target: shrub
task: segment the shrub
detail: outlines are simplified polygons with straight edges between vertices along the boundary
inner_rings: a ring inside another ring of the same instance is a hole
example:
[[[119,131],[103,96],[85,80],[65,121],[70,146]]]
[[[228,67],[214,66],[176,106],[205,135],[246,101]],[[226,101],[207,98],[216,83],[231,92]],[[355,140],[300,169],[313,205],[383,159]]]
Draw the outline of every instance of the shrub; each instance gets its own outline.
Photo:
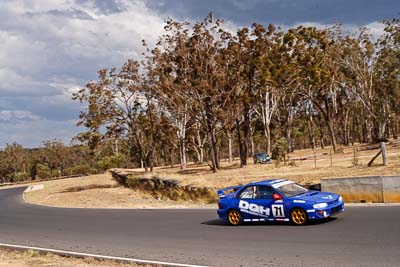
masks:
[[[29,173],[23,172],[17,172],[12,175],[13,177],[14,182],[21,182],[29,180],[29,177],[30,179]]]
[[[89,165],[83,164],[82,165],[78,165],[68,169],[68,170],[69,175],[79,175],[90,174],[92,173],[92,169]]]
[[[133,189],[135,189],[140,186],[140,182],[138,178],[130,177],[126,180],[126,182],[127,186]]]
[[[117,156],[108,156],[103,158],[96,163],[96,168],[102,171],[105,171],[112,168],[120,168],[126,166],[127,162],[127,160],[125,156],[121,155]]]
[[[50,178],[52,177],[52,173],[47,165],[42,164],[38,164],[36,167],[37,171],[36,170],[37,176],[41,179],[45,179]]]
[[[285,138],[281,138],[279,139],[278,139],[273,147],[272,154],[272,158],[278,161],[282,160],[286,155],[287,150],[288,148],[288,144],[286,139]]]

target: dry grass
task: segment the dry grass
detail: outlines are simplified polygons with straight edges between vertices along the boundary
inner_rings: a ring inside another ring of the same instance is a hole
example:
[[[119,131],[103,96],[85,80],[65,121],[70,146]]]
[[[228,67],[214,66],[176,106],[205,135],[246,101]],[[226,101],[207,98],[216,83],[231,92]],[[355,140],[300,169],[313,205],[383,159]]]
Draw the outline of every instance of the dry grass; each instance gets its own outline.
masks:
[[[178,181],[183,185],[193,184],[193,185],[217,187],[218,188],[236,184],[242,184],[258,180],[273,178],[287,178],[303,184],[308,183],[318,183],[322,178],[343,177],[385,175],[400,175],[400,150],[397,145],[388,145],[387,150],[389,157],[389,162],[388,166],[383,166],[381,157],[376,159],[373,166],[369,167],[367,165],[368,161],[380,150],[376,149],[370,150],[364,150],[366,145],[357,145],[353,147],[342,148],[342,153],[332,153],[332,167],[330,158],[331,148],[311,150],[300,150],[288,155],[296,165],[291,167],[289,163],[259,165],[255,165],[249,157],[249,165],[242,168],[240,168],[238,159],[232,163],[222,162],[222,167],[220,171],[213,174],[207,164],[190,164],[186,171],[180,171],[178,166],[174,168],[168,167],[162,167],[156,168],[152,174],[163,178],[174,179]],[[138,176],[147,176],[141,169],[132,169],[122,171],[126,172],[130,172]],[[318,159],[314,161],[314,152]],[[354,156],[354,150],[362,150],[357,152]],[[307,160],[298,160],[302,158],[307,158]]]
[[[145,177],[157,176],[163,178],[176,180],[183,186],[190,185],[220,188],[232,185],[243,184],[253,181],[272,178],[287,178],[303,184],[317,183],[324,178],[384,175],[400,175],[400,147],[396,144],[387,146],[389,157],[389,166],[383,166],[381,158],[376,159],[375,164],[371,167],[366,166],[370,159],[377,153],[379,149],[365,150],[366,146],[359,145],[352,147],[343,148],[343,153],[332,154],[332,167],[330,157],[330,148],[323,149],[297,151],[288,156],[293,159],[308,158],[307,160],[296,160],[294,165],[273,163],[265,165],[254,165],[249,158],[249,165],[241,168],[237,160],[233,163],[221,162],[221,170],[213,174],[207,164],[190,164],[185,172],[180,171],[179,166],[173,167],[157,167],[152,174],[145,174],[142,169],[118,170],[124,173],[130,173],[136,176]],[[100,208],[182,208],[186,207],[201,208],[207,208],[216,206],[183,201],[160,200],[156,199],[149,193],[118,186],[109,174],[103,174],[69,179],[44,182],[45,189],[25,194],[27,199],[31,203],[61,207]],[[356,155],[356,161],[354,157],[354,150],[361,150]],[[313,159],[314,152],[317,156],[317,161]]]
[[[36,204],[59,207],[95,208],[184,208],[188,204],[180,201],[160,200],[156,199],[151,195],[141,191],[138,191],[123,187],[117,184],[110,174],[101,174],[77,178],[73,178],[43,182],[45,188],[42,190],[26,193],[25,197],[28,202]],[[209,207],[209,205],[192,203],[191,206],[198,208]]]
[[[146,266],[144,265],[138,265],[134,263],[119,263],[114,261],[106,260],[98,260],[91,258],[83,258],[85,259],[60,256],[53,254],[40,254],[34,251],[28,251],[24,252],[5,249],[1,248],[0,251],[0,267],[50,267],[102,267],[129,267]]]

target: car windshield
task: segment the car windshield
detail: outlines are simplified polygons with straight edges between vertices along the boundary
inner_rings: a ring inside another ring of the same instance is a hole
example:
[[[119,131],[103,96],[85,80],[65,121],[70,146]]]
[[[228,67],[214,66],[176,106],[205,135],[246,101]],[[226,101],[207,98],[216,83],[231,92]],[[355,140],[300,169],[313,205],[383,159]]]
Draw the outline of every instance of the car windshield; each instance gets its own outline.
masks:
[[[295,183],[291,183],[289,184],[285,184],[279,187],[278,189],[287,197],[291,197],[302,194],[308,191],[309,190]]]

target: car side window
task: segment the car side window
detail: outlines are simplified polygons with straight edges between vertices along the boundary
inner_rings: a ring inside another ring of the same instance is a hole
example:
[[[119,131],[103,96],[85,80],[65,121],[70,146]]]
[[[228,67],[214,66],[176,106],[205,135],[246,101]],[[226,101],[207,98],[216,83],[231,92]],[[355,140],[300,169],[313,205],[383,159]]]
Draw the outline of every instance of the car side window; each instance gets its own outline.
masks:
[[[255,186],[248,186],[240,193],[239,198],[244,199],[253,199],[257,198],[257,187]]]
[[[271,188],[267,186],[259,186],[258,191],[259,192],[258,197],[260,199],[273,199],[274,190]]]

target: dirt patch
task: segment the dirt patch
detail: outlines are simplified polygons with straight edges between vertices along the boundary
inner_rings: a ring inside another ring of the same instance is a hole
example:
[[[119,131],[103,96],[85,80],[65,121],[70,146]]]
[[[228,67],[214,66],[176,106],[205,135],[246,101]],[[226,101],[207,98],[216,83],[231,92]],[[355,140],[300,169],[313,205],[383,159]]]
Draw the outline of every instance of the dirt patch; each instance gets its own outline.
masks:
[[[0,267],[50,267],[48,266],[57,267],[109,267],[136,267],[141,266],[146,267],[151,265],[140,265],[133,263],[121,263],[113,261],[107,260],[98,260],[91,258],[83,258],[85,259],[60,256],[51,253],[45,254],[40,254],[34,251],[28,250],[30,251],[23,252],[0,248]]]

